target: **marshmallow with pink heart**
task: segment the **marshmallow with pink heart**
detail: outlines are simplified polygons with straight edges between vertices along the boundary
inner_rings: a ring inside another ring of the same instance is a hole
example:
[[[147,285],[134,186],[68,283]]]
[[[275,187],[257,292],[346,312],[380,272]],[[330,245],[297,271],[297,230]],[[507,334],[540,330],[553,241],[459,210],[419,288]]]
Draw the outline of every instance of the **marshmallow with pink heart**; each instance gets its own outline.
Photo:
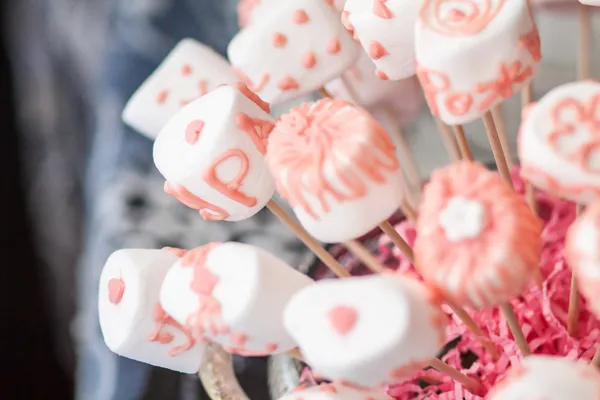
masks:
[[[592,81],[580,81],[556,87],[528,110],[527,115],[520,128],[518,143],[518,151],[522,166],[521,175],[533,185],[552,194],[583,204],[587,204],[600,200],[600,84]]]
[[[174,320],[159,304],[160,289],[169,268],[178,261],[177,257],[168,251],[160,250],[129,249],[116,251],[108,259],[101,274],[98,300],[100,325],[106,345],[112,351],[121,356],[152,365],[186,373],[196,373],[200,368],[206,349],[205,344],[196,341],[189,330]]]
[[[364,49],[377,67],[376,73],[380,79],[398,80],[407,78],[415,74],[414,28],[421,2],[412,0],[374,0],[370,1],[358,0],[347,0],[344,7],[343,20],[346,27],[362,45]]]
[[[192,102],[179,111],[164,127],[154,143],[154,163],[166,180],[165,190],[184,204],[199,211],[205,220],[218,220],[237,221],[249,218],[261,210],[271,199],[276,188],[264,161],[268,137],[275,122],[269,115],[269,106],[241,84],[223,86]]]
[[[227,352],[247,356],[262,356],[286,352],[297,346],[283,326],[283,311],[286,303],[298,291],[312,284],[312,280],[273,255],[257,247],[245,244],[229,242],[208,244],[181,254],[182,258],[168,271],[160,292],[160,303],[169,315],[191,331],[196,340],[211,340],[221,345]]]
[[[192,39],[184,39],[176,46],[155,71],[139,88],[129,100],[122,114],[123,121],[132,128],[151,139],[155,139],[171,117],[187,104],[223,84],[229,84],[239,81],[225,59],[210,48]]]
[[[271,6],[268,13],[261,14],[259,19],[239,32],[229,44],[228,53],[230,61],[240,78],[265,101],[275,104],[302,97],[320,88],[334,78],[339,76],[356,62],[360,51],[359,47],[342,25],[339,12],[325,0],[297,0],[295,1],[281,1]]]
[[[318,386],[307,388],[303,386],[300,386],[296,388],[290,393],[278,399],[280,400],[393,400],[382,390],[374,390],[354,388],[341,384],[322,384]]]
[[[409,376],[428,365],[445,343],[445,330],[447,318],[440,308],[434,296],[416,278],[400,275],[382,275],[337,280],[323,280],[305,288],[292,297],[285,310],[284,323],[290,335],[296,340],[306,362],[320,375],[332,381],[342,381],[365,387],[375,387],[396,382]]]
[[[302,104],[282,116],[270,136],[267,157],[268,166],[276,181],[279,194],[289,202],[303,227],[315,238],[324,242],[344,242],[364,235],[392,216],[403,199],[402,173],[393,142],[387,132],[367,111],[342,100],[323,99],[317,102]]]
[[[485,399],[492,400],[510,400],[533,399],[556,400],[596,400],[600,394],[600,373],[594,366],[582,361],[578,362],[563,358],[551,356],[532,355],[513,365],[504,379],[498,382]]]
[[[423,0],[421,6],[415,32],[415,50],[418,74],[432,113],[449,125],[464,124],[474,121],[499,104],[517,93],[529,83],[538,69],[541,58],[540,37],[526,1],[489,0],[484,2],[473,0]]]

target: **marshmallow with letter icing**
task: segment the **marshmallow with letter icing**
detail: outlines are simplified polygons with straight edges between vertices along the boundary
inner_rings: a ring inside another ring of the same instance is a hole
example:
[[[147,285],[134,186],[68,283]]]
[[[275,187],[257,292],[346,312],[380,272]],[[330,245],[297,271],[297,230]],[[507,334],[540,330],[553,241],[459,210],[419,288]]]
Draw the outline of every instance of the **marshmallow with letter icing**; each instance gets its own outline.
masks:
[[[377,76],[381,79],[401,80],[415,75],[414,28],[421,2],[413,0],[347,0],[344,8],[343,21],[346,27],[358,39],[377,68]]]
[[[468,306],[475,309],[498,305],[521,293],[529,282],[540,261],[542,248],[541,234],[543,226],[541,222],[531,210],[521,195],[517,194],[499,175],[474,162],[462,161],[434,171],[423,193],[417,225],[418,235],[414,247],[417,268],[427,282],[437,288],[445,298],[450,299],[459,306]]]
[[[532,399],[555,400],[597,400],[600,395],[600,373],[591,365],[585,362],[577,362],[558,357],[533,355],[522,360],[511,368],[506,377],[493,388],[486,398],[490,400],[513,400]]]
[[[581,81],[560,86],[552,90],[528,110],[526,117],[520,128],[518,144],[518,151],[522,166],[521,175],[535,186],[558,196],[583,204],[587,204],[600,200],[600,139],[600,84],[589,81]]]
[[[575,221],[569,228],[566,239],[565,246],[565,255],[569,266],[573,269],[573,274],[578,283],[579,288],[586,299],[591,310],[597,317],[600,317],[600,204],[593,204],[586,209]]]
[[[359,237],[369,232],[391,216],[397,209],[403,198],[402,174],[393,143],[388,133],[367,111],[341,100],[323,99],[317,102],[302,104],[281,117],[270,137],[267,158],[268,165],[276,180],[278,190],[282,197],[288,200],[300,222],[311,235],[324,242],[342,242]]]
[[[296,294],[290,301],[285,309],[284,322],[289,333],[295,338],[306,361],[317,373],[330,380],[347,382],[364,387],[375,387],[396,382],[409,376],[426,366],[445,343],[445,330],[447,319],[430,292],[412,276],[386,275],[319,281]]]
[[[448,124],[453,125],[472,122],[520,90],[529,83],[538,68],[541,57],[540,37],[525,0],[491,0],[487,1],[469,0],[424,0],[416,26],[415,48],[418,74],[432,113]]]
[[[128,102],[123,112],[122,117],[125,123],[149,138],[154,139],[172,116],[185,105],[221,85],[233,83],[238,80],[227,61],[220,55],[210,48],[192,39],[184,39],[176,46],[151,76],[141,85]]]
[[[293,340],[287,333],[283,325],[283,311],[286,303],[297,291],[312,283],[312,280],[273,255],[257,247],[238,243],[213,243],[199,247],[183,254],[181,260],[170,269],[161,288],[160,301],[165,310],[177,321],[190,329],[194,337],[199,340],[209,339],[223,346],[226,351],[245,356],[262,356],[289,351],[296,346]]]
[[[191,332],[171,318],[162,308],[159,303],[160,287],[171,265],[179,259],[169,252],[161,250],[127,249],[115,252],[108,259],[101,274],[99,292],[99,319],[104,339],[110,350],[124,357],[152,365],[190,374],[198,371],[202,362],[206,348],[203,343],[197,343],[192,337]]]
[[[321,384],[321,385],[309,388],[299,386],[290,393],[278,399],[280,400],[393,400],[382,390],[373,390],[353,388],[340,384]]]
[[[260,23],[252,24],[241,31],[229,44],[228,53],[231,63],[242,80],[265,101],[275,104],[302,97],[320,88],[352,66],[357,60],[360,50],[358,46],[342,25],[339,12],[322,0],[297,0],[295,1],[280,1],[261,17]]]
[[[240,0],[237,7],[238,15],[238,22],[240,27],[244,28],[256,21],[260,21],[263,15],[270,12],[271,8],[281,2],[286,1],[291,2],[295,0]],[[322,0],[331,5],[337,10],[341,12],[344,6],[345,0]]]
[[[223,86],[189,104],[173,117],[163,129],[154,143],[154,161],[158,169],[166,179],[165,190],[187,206],[199,210],[202,217],[207,220],[218,220],[237,221],[249,218],[261,210],[270,200],[275,190],[275,186],[264,161],[267,139],[275,121],[268,115],[269,107],[241,83],[234,86]]]

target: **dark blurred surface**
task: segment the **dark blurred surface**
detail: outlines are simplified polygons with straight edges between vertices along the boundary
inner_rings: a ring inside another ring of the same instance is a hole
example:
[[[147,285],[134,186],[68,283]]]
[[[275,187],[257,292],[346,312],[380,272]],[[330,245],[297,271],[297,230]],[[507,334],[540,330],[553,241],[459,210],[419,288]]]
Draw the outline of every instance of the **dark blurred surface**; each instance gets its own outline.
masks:
[[[6,29],[2,25],[2,38],[0,45],[0,117],[2,123],[2,132],[0,136],[0,170],[5,171],[3,175],[0,200],[0,247],[3,267],[0,282],[2,313],[0,352],[3,365],[0,383],[3,399],[68,399],[73,397],[72,382],[66,371],[61,369],[54,351],[54,339],[50,325],[48,302],[42,290],[43,274],[33,247],[29,216],[27,215],[24,193],[21,183],[22,169],[19,136],[15,121],[14,96],[12,81],[6,50]],[[5,21],[5,2],[1,2],[0,21]]]

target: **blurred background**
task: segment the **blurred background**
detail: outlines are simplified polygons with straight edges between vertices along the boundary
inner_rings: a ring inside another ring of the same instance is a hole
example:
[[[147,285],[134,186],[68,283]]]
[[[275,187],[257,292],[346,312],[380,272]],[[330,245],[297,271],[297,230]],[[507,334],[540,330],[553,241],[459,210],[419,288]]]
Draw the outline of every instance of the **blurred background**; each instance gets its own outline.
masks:
[[[0,90],[3,131],[0,135],[0,160],[4,173],[0,210],[0,246],[3,255],[2,290],[2,336],[0,353],[6,365],[1,377],[3,393],[7,399],[123,399],[204,398],[197,378],[154,369],[116,356],[105,347],[97,321],[97,283],[102,265],[111,252],[121,247],[192,247],[211,240],[233,240],[259,245],[298,266],[307,254],[294,237],[264,212],[251,220],[233,224],[206,223],[163,193],[161,180],[151,161],[152,142],[122,125],[119,115],[127,99],[181,38],[193,37],[224,54],[228,42],[237,30],[236,0],[5,0],[1,2],[2,39],[0,50]],[[540,10],[539,23],[543,43],[544,65],[534,84],[537,98],[552,87],[576,79],[577,14],[566,8]],[[434,167],[449,162],[442,143],[426,111],[419,108],[407,127],[407,136],[425,177]],[[235,367],[251,399],[267,399],[265,360],[236,359]],[[483,161],[493,160],[479,124],[466,127],[476,157]],[[514,99],[504,106],[505,120],[513,141],[516,136],[519,99]],[[600,52],[597,39],[591,51],[596,68]],[[594,16],[596,29],[591,38],[598,37],[598,16]]]

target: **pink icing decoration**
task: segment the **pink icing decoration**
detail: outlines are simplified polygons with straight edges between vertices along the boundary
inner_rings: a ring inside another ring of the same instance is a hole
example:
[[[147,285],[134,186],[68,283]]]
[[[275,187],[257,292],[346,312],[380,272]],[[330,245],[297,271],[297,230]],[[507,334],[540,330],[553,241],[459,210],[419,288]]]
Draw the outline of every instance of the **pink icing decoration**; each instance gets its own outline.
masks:
[[[340,41],[338,37],[334,37],[329,43],[328,47],[327,48],[327,52],[330,54],[335,54],[339,53],[341,49],[341,45]]]
[[[349,333],[354,327],[358,319],[358,315],[355,309],[351,307],[345,306],[337,306],[329,310],[328,314],[329,320],[334,329],[338,334],[343,336]]]
[[[287,43],[287,38],[284,34],[280,33],[275,33],[272,38],[273,42],[273,45],[278,48],[285,47],[285,46]]]
[[[125,284],[123,280],[119,278],[111,278],[108,283],[108,290],[109,302],[116,305],[120,302],[123,296],[125,289]]]
[[[304,24],[309,22],[309,18],[308,15],[305,10],[301,9],[299,9],[295,11],[293,19],[296,24]]]
[[[311,69],[315,66],[317,62],[316,56],[313,52],[309,52],[304,55],[303,60],[303,66],[307,69]]]
[[[389,54],[383,45],[379,42],[375,41],[371,41],[369,45],[369,55],[371,59],[376,60],[377,60]]]
[[[391,19],[395,17],[394,13],[388,8],[386,4],[388,0],[373,0],[373,13],[379,17],[385,19]]]
[[[185,139],[188,144],[193,145],[199,140],[199,137],[205,124],[203,120],[195,120],[190,122],[186,128],[185,133]]]
[[[294,90],[299,88],[300,87],[298,82],[293,78],[289,76],[283,78],[278,82],[278,86],[280,90],[285,91]]]

